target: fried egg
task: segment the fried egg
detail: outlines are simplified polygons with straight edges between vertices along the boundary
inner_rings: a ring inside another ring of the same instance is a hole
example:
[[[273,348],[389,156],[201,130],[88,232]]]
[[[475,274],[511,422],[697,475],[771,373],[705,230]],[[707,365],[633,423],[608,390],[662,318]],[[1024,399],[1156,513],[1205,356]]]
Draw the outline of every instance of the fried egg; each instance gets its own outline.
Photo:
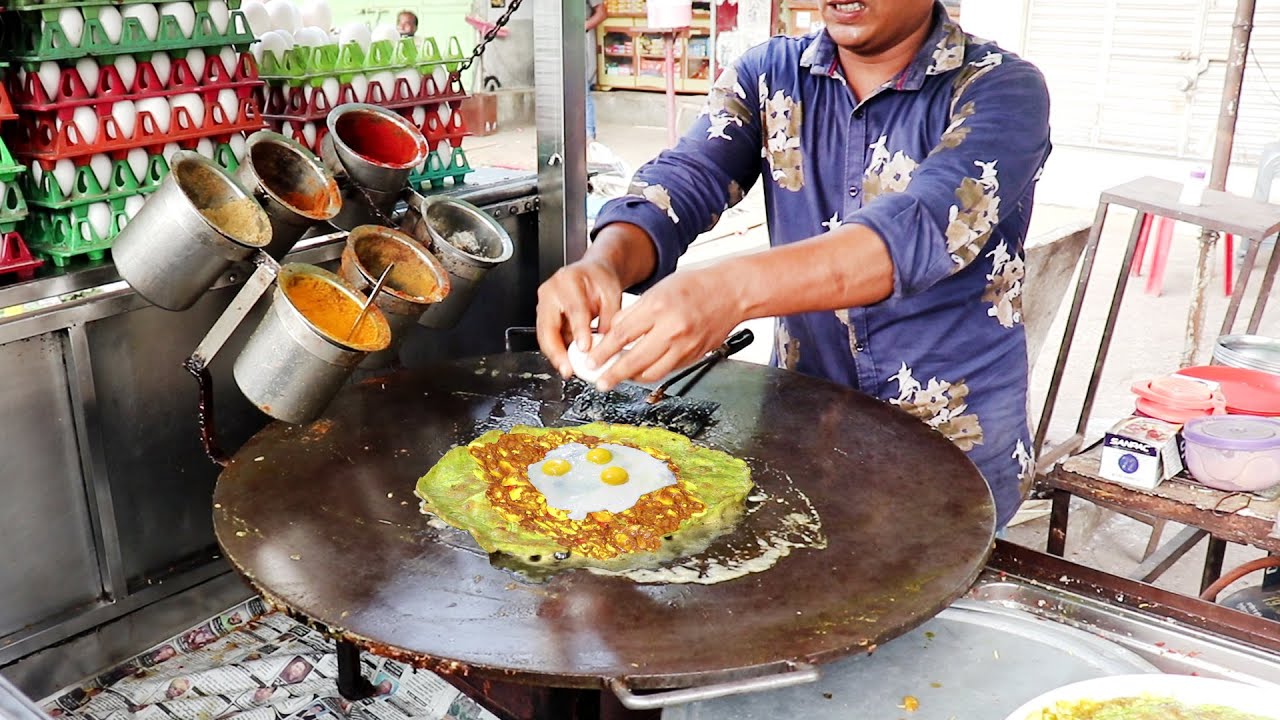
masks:
[[[584,520],[588,513],[603,510],[616,513],[629,509],[645,494],[676,483],[676,477],[667,464],[638,449],[621,445],[604,443],[592,448],[580,443],[567,443],[551,450],[541,461],[528,466],[528,479],[545,497],[548,505],[565,511],[572,520]]]

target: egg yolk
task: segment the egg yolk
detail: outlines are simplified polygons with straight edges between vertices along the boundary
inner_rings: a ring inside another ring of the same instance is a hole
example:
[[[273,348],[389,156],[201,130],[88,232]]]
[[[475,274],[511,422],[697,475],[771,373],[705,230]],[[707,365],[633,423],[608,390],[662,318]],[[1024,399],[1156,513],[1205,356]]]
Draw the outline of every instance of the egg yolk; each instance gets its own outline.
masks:
[[[550,476],[562,476],[570,471],[571,466],[568,461],[561,459],[552,459],[544,463],[541,468],[544,473]]]
[[[606,484],[615,486],[625,484],[629,479],[627,471],[623,467],[612,466],[603,470],[601,476],[601,480]]]
[[[605,448],[594,448],[586,453],[585,457],[589,461],[595,464],[604,465],[611,461],[613,457],[613,453],[609,450]]]

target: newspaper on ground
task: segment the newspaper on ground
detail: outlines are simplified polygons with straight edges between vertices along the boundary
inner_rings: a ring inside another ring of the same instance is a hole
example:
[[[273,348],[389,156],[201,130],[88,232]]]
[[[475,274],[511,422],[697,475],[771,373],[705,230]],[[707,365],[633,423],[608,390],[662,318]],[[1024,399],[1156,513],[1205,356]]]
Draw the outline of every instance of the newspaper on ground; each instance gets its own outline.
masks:
[[[337,663],[333,642],[321,633],[268,608],[262,598],[253,598],[95,677],[60,691],[39,704],[51,717],[84,720],[335,720],[343,717],[370,720],[496,720],[493,715],[432,672],[362,653],[362,671],[375,687],[374,697],[353,703],[342,698],[336,689]]]

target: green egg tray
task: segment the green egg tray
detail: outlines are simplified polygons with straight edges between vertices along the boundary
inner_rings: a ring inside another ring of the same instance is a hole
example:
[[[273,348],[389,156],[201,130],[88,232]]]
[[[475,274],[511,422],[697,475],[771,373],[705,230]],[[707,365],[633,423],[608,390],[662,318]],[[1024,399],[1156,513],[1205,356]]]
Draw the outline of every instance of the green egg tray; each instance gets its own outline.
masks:
[[[254,40],[244,16],[238,9],[230,10],[226,32],[218,32],[207,10],[197,10],[192,36],[188,37],[183,34],[175,17],[162,15],[154,41],[147,37],[138,18],[124,18],[119,41],[111,42],[95,11],[86,17],[80,44],[73,46],[57,19],[58,9],[46,9],[39,13],[17,13],[18,22],[7,24],[0,45],[12,49],[9,59],[29,63],[129,54],[148,57],[155,51],[183,51],[191,49],[231,46],[240,52],[245,51]]]
[[[123,197],[109,201],[112,215],[109,229],[105,237],[99,235],[91,226],[88,219],[88,205],[82,205],[59,210],[44,210],[30,214],[22,225],[21,232],[32,252],[51,261],[56,267],[66,267],[77,257],[86,256],[92,260],[100,260],[104,258],[114,239],[127,223]]]
[[[264,53],[259,69],[259,77],[268,83],[296,86],[307,84],[317,86],[329,78],[336,78],[342,83],[348,83],[354,75],[385,71],[395,72],[414,67],[424,74],[430,74],[437,65],[443,65],[450,74],[460,69],[465,58],[457,37],[450,37],[442,54],[436,39],[427,37],[419,47],[412,38],[405,38],[396,43],[384,40],[372,43],[367,54],[354,42],[340,46],[296,47],[279,56],[273,52]]]
[[[421,172],[416,171],[410,175],[409,184],[416,187],[420,190],[439,189],[445,186],[447,180],[452,178],[454,185],[463,184],[466,175],[474,171],[470,165],[462,148],[453,148],[449,154],[450,162],[446,165],[445,160],[438,151],[431,151],[425,163],[425,170]]]

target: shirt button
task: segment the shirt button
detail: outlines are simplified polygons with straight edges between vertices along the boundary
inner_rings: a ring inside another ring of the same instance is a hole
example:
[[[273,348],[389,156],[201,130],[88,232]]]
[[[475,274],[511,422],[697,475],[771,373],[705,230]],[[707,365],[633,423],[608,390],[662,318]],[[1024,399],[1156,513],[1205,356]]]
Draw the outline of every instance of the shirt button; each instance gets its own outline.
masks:
[[[865,343],[861,342],[857,342],[855,345],[855,349],[858,353],[862,353],[866,351],[866,347]]]
[[[851,198],[856,198],[861,190],[856,186],[851,186],[849,190],[849,194]]]
[[[863,118],[865,113],[863,109],[860,108],[853,111],[853,118],[859,120]]]

